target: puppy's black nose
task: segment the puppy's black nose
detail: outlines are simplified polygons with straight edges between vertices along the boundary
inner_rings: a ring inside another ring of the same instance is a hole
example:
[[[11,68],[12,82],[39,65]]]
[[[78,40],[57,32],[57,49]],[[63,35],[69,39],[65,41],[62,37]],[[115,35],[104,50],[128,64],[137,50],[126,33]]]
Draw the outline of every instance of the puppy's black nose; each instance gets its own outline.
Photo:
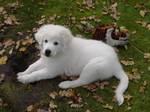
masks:
[[[45,54],[48,58],[50,56],[51,52],[51,50],[47,49],[45,50]]]

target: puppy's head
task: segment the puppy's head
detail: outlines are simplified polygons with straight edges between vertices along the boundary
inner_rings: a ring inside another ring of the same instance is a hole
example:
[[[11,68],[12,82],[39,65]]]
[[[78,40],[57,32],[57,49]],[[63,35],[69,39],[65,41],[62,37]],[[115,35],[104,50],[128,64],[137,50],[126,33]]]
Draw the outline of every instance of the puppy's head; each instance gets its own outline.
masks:
[[[39,44],[41,50],[41,54],[46,55],[44,56],[50,57],[55,56],[63,52],[64,52],[64,51],[69,45],[70,44],[73,37],[73,36],[70,31],[70,30],[62,26],[58,25],[48,24],[50,25],[45,25],[41,27],[35,35],[35,38]]]

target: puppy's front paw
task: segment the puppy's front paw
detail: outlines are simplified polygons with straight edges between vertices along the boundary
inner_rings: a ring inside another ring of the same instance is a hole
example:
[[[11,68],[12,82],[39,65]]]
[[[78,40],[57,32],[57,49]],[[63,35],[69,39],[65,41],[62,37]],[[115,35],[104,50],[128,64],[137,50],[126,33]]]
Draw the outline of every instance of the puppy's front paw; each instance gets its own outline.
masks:
[[[30,79],[28,75],[24,75],[22,76],[23,75],[17,77],[18,81],[24,84],[30,83]]]
[[[24,72],[21,72],[17,73],[17,76],[20,76],[25,75]]]
[[[72,87],[71,86],[71,81],[63,81],[65,82],[61,82],[59,85],[60,88],[65,89]]]

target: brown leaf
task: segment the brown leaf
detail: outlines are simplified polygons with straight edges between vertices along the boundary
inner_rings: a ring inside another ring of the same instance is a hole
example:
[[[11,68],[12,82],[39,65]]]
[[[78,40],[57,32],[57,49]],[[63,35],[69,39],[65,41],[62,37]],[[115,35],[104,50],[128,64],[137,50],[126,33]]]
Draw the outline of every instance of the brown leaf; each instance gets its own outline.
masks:
[[[31,45],[33,43],[33,39],[31,38],[27,38],[29,39],[26,39],[22,41],[22,45]]]
[[[133,65],[135,64],[133,60],[121,60],[121,63],[126,66]]]
[[[113,109],[113,106],[112,106],[108,104],[104,105],[103,104],[103,108],[111,110]]]
[[[148,60],[149,62],[150,60],[150,53],[144,53],[144,58]]]
[[[6,56],[2,56],[4,57],[0,57],[0,65],[6,64],[6,63],[8,59],[8,57]]]
[[[11,39],[7,39],[9,40],[5,40],[3,44],[4,44],[4,48],[6,48],[10,46],[16,44],[14,43],[16,42]]]
[[[49,106],[50,109],[56,109],[58,106],[56,104],[55,105],[53,101],[50,101]]]
[[[150,71],[150,65],[148,68],[148,71]]]
[[[37,109],[37,112],[51,112],[43,109]]]
[[[141,87],[140,85],[139,91],[140,93],[144,93],[146,88],[147,82],[148,81],[144,81],[142,85]]]
[[[5,49],[1,49],[3,50],[0,50],[0,55],[3,55],[5,51]]]
[[[1,14],[4,10],[4,7],[0,7],[0,12]]]
[[[28,111],[26,112],[32,112],[34,108],[34,106],[33,105],[29,105],[26,110]]]
[[[0,97],[0,107],[4,106],[3,105],[3,101]]]
[[[54,92],[49,93],[49,96],[53,99],[57,98],[55,97],[58,96],[58,93],[54,91]]]
[[[129,101],[134,97],[129,94],[126,95],[124,95],[124,98],[128,101]]]
[[[67,90],[59,91],[59,96],[64,97],[64,96],[67,97],[71,97],[75,96],[75,91],[73,89],[69,89]]]
[[[21,41],[19,39],[16,43],[16,47],[14,48],[18,49],[20,47]]]
[[[136,21],[136,23],[142,25],[144,27],[146,27],[147,23],[147,22],[140,20],[138,21]]]
[[[70,104],[70,107],[75,108],[79,108],[83,107],[83,104],[79,103],[75,103],[72,101],[67,102]]]
[[[91,112],[88,108],[85,112]]]
[[[93,98],[97,101],[103,103],[103,98],[102,97],[98,95],[94,95]]]
[[[4,80],[5,76],[5,74],[0,74],[0,83]]]
[[[22,47],[18,50],[21,52],[24,52],[28,49],[26,47]]]
[[[114,19],[117,20],[119,19],[119,16],[120,14],[117,10],[118,5],[116,1],[115,3],[112,4],[108,7],[104,7],[104,9],[102,13],[103,14],[105,15],[108,14]]]
[[[137,68],[133,68],[131,72],[129,73],[127,73],[130,80],[137,80],[141,79],[140,73],[139,72]]]
[[[140,10],[139,14],[143,17],[146,15],[147,11],[145,10]]]
[[[97,85],[93,83],[94,84],[90,84],[83,86],[83,87],[92,92],[96,91],[97,87]]]
[[[85,0],[84,2],[89,8],[93,7],[93,0]]]

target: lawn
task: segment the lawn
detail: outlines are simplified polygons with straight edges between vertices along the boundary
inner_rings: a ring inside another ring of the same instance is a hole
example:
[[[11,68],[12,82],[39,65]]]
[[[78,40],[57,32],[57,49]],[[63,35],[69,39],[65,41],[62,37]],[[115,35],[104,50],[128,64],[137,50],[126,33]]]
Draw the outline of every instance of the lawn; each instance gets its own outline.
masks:
[[[0,69],[0,74],[5,74],[3,81],[1,82],[2,78],[0,78],[0,112],[21,112],[28,111],[33,112],[37,110],[40,112],[48,110],[60,112],[128,112],[126,111],[135,112],[150,112],[150,41],[150,1],[144,0],[93,0],[92,5],[82,1],[89,1],[87,0],[38,0],[0,0],[0,58],[5,56],[6,62],[1,62]],[[90,85],[87,87],[80,87],[73,89],[66,90],[64,91],[58,88],[59,82],[66,79],[66,77],[59,77],[55,79],[42,81],[31,84],[24,85],[16,81],[16,73],[25,69],[30,64],[36,60],[38,51],[35,46],[36,46],[35,40],[28,41],[30,39],[34,37],[35,29],[42,25],[43,24],[51,23],[64,25],[70,28],[74,35],[80,34],[87,38],[91,38],[92,34],[86,30],[97,26],[101,24],[116,24],[121,27],[126,27],[129,31],[129,43],[126,47],[118,48],[118,54],[124,68],[130,79],[129,87],[125,94],[125,100],[124,105],[118,106],[113,97],[115,88],[119,82],[115,78],[96,84]],[[110,9],[111,4],[117,4],[117,9],[115,13],[117,18],[111,15],[113,13]],[[13,49],[10,53],[11,47],[19,45],[18,51]],[[22,40],[27,39],[27,42],[23,44]],[[17,42],[22,44],[14,44],[13,41]],[[9,45],[7,42],[11,39],[12,39]],[[7,48],[2,46],[7,44]],[[6,50],[2,52],[3,48]],[[31,42],[33,44],[27,44]]]

